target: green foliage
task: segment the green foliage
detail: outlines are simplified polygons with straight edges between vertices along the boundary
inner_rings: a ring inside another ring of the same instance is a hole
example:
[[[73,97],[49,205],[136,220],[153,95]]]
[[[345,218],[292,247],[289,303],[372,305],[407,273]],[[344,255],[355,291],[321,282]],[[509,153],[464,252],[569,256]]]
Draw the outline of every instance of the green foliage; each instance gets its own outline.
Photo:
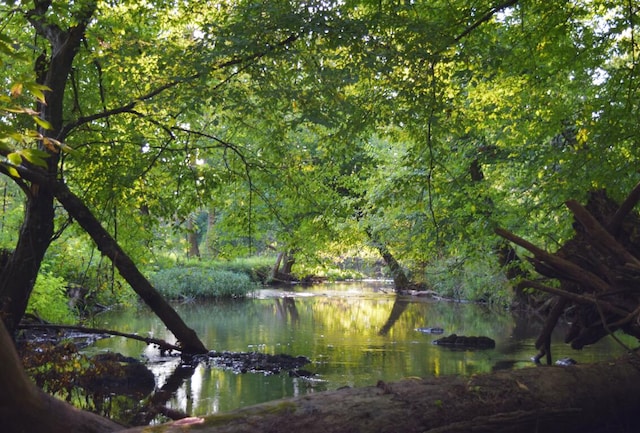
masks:
[[[26,311],[35,315],[46,321],[62,324],[68,324],[77,322],[77,313],[69,308],[66,292],[67,282],[62,278],[47,272],[45,267],[38,276]]]
[[[246,297],[259,288],[258,284],[252,281],[249,276],[243,273],[189,266],[190,267],[175,267],[158,271],[150,277],[151,282],[162,295],[170,299],[223,298],[239,298]]]

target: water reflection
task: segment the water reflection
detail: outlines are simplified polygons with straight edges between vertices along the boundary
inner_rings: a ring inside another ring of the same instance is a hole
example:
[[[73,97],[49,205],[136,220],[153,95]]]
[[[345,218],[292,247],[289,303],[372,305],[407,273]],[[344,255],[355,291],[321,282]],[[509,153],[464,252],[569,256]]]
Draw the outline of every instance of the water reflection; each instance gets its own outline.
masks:
[[[278,375],[238,374],[204,365],[195,366],[177,378],[174,371],[180,360],[162,358],[156,350],[139,342],[118,338],[99,341],[92,350],[111,350],[135,357],[143,354],[157,378],[157,388],[164,390],[177,389],[166,404],[172,409],[195,415],[205,415],[280,398],[347,386],[373,385],[379,380],[392,381],[407,377],[437,376],[451,374],[469,375],[499,368],[531,366],[530,357],[536,353],[533,346],[542,322],[475,305],[439,302],[416,298],[397,298],[389,285],[359,283],[318,285],[311,288],[270,289],[260,292],[255,299],[177,305],[178,311],[211,350],[244,352],[255,351],[271,354],[304,355],[313,361],[305,368],[317,374],[314,381],[282,373]],[[95,325],[132,333],[148,333],[154,337],[175,341],[156,317],[143,308],[110,312],[100,316]],[[418,327],[442,327],[447,335],[486,335],[496,340],[496,349],[481,351],[455,351],[430,344],[438,336],[416,332]],[[554,344],[554,357],[570,356],[582,363],[610,358],[624,351],[609,339],[578,353],[561,344],[562,335],[557,335]],[[176,388],[174,379],[182,381]]]

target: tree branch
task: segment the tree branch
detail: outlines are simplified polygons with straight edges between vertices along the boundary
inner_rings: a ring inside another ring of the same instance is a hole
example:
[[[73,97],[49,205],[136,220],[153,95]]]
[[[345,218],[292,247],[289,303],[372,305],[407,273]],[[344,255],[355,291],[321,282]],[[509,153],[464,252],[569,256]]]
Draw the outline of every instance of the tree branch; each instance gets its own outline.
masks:
[[[61,129],[59,137],[65,137],[74,129],[84,124],[116,115],[126,113],[131,113],[138,104],[143,101],[149,100],[171,88],[177,87],[178,85],[194,81],[204,76],[204,73],[194,73],[196,74],[169,82],[135,99],[124,105],[87,116],[81,117],[64,125]],[[257,52],[244,57],[237,57],[221,63],[210,69],[212,71],[251,62],[261,58],[268,54],[288,45],[295,41],[299,38],[299,34],[293,34],[285,39],[273,45],[269,45],[266,50]],[[234,76],[239,72],[235,71],[231,76]],[[228,79],[222,82],[226,83]],[[221,82],[216,88],[222,84]]]
[[[21,324],[17,326],[20,329],[44,329],[67,330],[77,331],[90,334],[104,334],[122,337],[139,341],[149,344],[157,345],[162,350],[172,350],[182,352],[182,348],[167,342],[163,340],[149,337],[143,337],[135,334],[125,333],[117,331],[99,328],[89,328],[80,326],[76,326],[52,324]]]
[[[497,227],[495,231],[498,235],[524,248],[533,253],[535,257],[546,265],[552,268],[560,271],[573,280],[588,287],[591,287],[599,292],[605,292],[611,289],[610,285],[596,275],[569,261],[548,253],[527,241],[508,231]]]
[[[518,3],[518,0],[508,0],[501,4],[492,7],[481,17],[475,22],[469,26],[453,40],[458,43],[462,39],[468,35],[482,24],[488,21],[497,13],[509,7],[513,6]]]

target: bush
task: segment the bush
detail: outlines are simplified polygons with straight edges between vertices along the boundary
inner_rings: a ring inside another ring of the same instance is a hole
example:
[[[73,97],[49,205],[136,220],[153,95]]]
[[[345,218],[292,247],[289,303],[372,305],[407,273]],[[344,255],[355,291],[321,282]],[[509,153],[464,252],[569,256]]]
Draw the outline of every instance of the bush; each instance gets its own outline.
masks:
[[[170,299],[199,298],[214,298],[245,297],[259,288],[258,284],[252,281],[248,275],[229,271],[212,269],[205,269],[198,267],[176,267],[162,270],[152,275],[150,279],[152,283],[161,294]]]
[[[78,318],[77,313],[69,307],[66,292],[66,282],[63,278],[51,275],[44,269],[38,276],[26,310],[27,312],[35,315],[46,321],[63,324],[75,323]]]

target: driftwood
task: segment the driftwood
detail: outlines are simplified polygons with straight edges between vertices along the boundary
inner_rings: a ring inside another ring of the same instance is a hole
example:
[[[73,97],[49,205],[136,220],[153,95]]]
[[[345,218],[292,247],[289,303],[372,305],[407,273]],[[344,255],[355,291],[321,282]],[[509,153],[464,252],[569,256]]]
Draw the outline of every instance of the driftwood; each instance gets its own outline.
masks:
[[[640,372],[627,358],[607,363],[566,367],[541,367],[499,372],[468,377],[450,376],[435,378],[410,378],[394,383],[379,382],[377,386],[343,389],[270,402],[222,414],[189,418],[170,424],[125,430],[129,433],[155,432],[256,433],[294,432],[317,433],[346,432],[372,433],[397,432],[443,433],[498,432],[528,433],[539,432],[552,433],[629,432],[636,431],[640,420],[637,416],[637,409],[640,405]]]
[[[536,344],[540,352],[537,359],[547,355],[547,363],[551,363],[550,346],[551,334],[558,320],[564,315],[570,318],[572,325],[564,339],[575,349],[579,349],[619,330],[640,339],[640,230],[640,216],[632,210],[640,199],[640,182],[619,207],[603,190],[592,192],[585,207],[572,199],[565,204],[573,214],[575,235],[554,253],[549,253],[514,234],[502,229],[496,229],[497,234],[529,251],[534,256],[529,259],[537,272],[543,276],[560,281],[559,286],[543,282],[526,279],[519,283],[520,288],[532,288],[554,295],[556,299]]]

